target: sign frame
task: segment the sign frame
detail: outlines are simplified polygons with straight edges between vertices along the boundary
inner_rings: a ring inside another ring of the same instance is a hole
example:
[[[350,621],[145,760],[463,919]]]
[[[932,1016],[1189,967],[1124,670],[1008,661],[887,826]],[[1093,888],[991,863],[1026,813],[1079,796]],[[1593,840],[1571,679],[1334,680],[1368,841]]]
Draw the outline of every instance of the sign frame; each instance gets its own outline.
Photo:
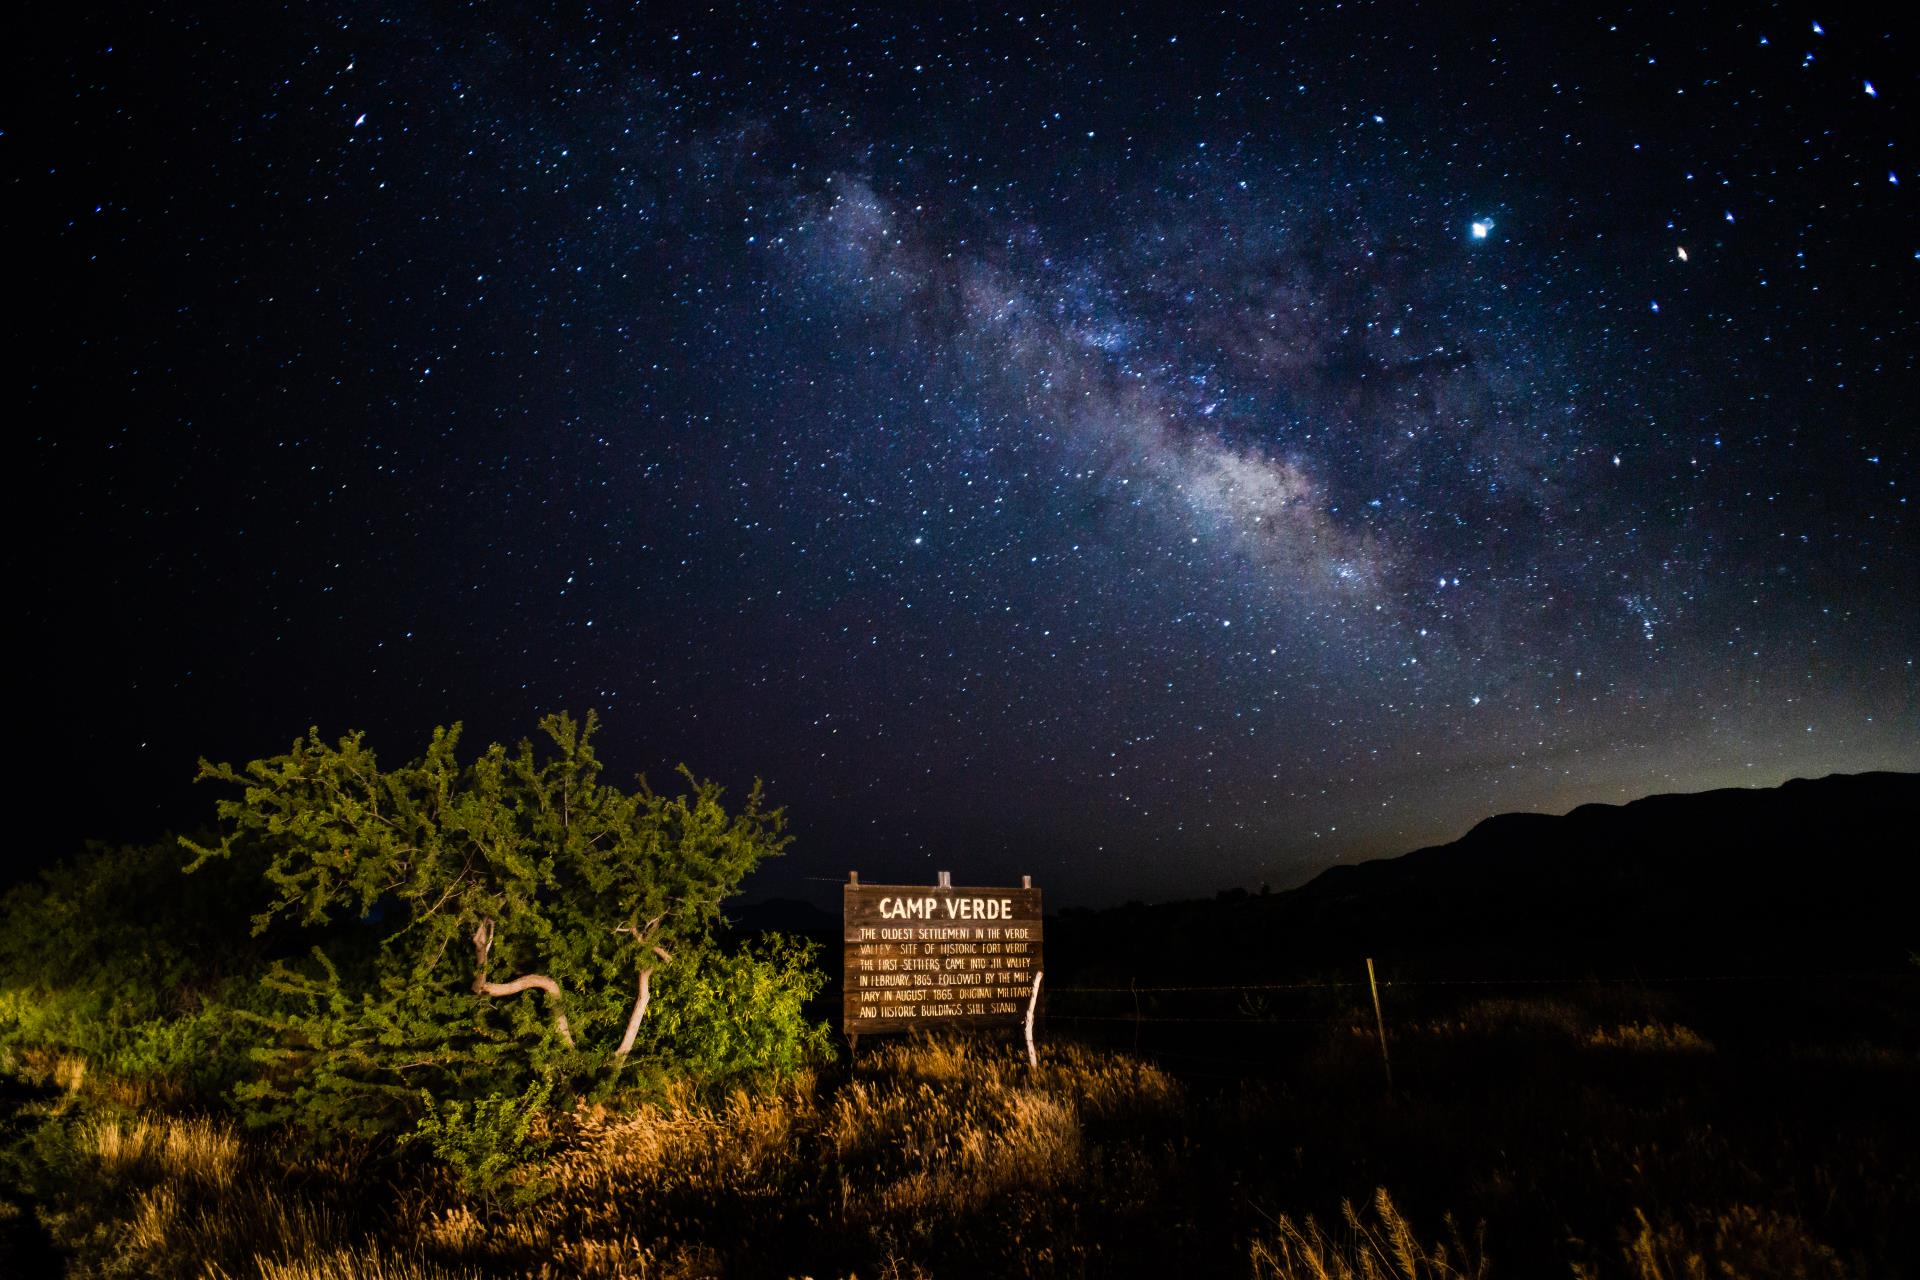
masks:
[[[841,1030],[851,1043],[863,1035],[925,1030],[1024,1028],[1030,1043],[1044,956],[1042,893],[1026,875],[1019,887],[953,887],[949,872],[941,872],[935,885],[862,885],[856,871],[843,887],[843,984]]]

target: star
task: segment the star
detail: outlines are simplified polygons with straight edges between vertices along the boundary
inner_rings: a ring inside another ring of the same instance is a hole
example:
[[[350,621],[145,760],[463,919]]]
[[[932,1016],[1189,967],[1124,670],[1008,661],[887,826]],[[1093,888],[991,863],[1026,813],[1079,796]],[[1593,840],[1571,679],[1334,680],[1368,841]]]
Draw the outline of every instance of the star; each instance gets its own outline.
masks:
[[[1052,22],[978,5],[925,25],[882,5],[853,21],[757,6],[651,24],[616,6],[589,19],[501,7],[478,36],[430,14],[337,30],[271,8],[211,45],[183,18],[176,41],[44,60],[48,154],[86,157],[21,188],[50,255],[86,281],[33,309],[65,354],[33,394],[60,403],[61,432],[29,447],[25,489],[59,501],[18,611],[42,706],[177,760],[299,730],[312,710],[402,751],[438,718],[586,707],[620,689],[606,750],[625,770],[673,758],[703,773],[776,777],[796,813],[797,855],[901,862],[963,847],[983,802],[1011,848],[1048,848],[1086,896],[1210,891],[1259,858],[1313,871],[1312,829],[1353,855],[1394,853],[1497,809],[1571,807],[1620,777],[1712,786],[1749,761],[1780,776],[1920,761],[1920,723],[1887,714],[1844,743],[1832,730],[1909,699],[1920,618],[1895,584],[1920,554],[1910,430],[1920,254],[1902,207],[1904,151],[1867,75],[1912,61],[1906,35],[1844,26],[1827,70],[1779,57],[1751,23],[1701,53],[1560,6],[1485,43],[1376,37],[1375,14],[1326,5],[1307,34],[1250,6],[1177,40],[1156,23]],[[1253,707],[1289,741],[1245,760],[1219,728]],[[1357,757],[1406,780],[1393,822],[1351,819],[1375,805]],[[1177,829],[1200,793],[1241,839],[1209,844]],[[1086,763],[1118,750],[1129,761],[1126,804]],[[1610,695],[1591,705],[1554,701],[1586,669]],[[205,795],[190,792],[165,823],[204,821]],[[1821,749],[1773,711],[1791,696]],[[264,61],[229,61],[258,27]]]

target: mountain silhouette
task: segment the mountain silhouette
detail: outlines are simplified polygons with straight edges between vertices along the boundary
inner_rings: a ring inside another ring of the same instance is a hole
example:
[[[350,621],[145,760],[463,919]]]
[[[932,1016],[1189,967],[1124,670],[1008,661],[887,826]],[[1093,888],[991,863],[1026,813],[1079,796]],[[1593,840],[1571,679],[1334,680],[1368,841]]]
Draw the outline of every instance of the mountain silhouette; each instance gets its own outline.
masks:
[[[1297,890],[1268,895],[1230,891],[1212,900],[1062,913],[1047,935],[1050,968],[1071,967],[1077,977],[1234,982],[1346,965],[1365,955],[1393,960],[1401,972],[1508,974],[1839,971],[1907,966],[1920,949],[1920,842],[1913,833],[1920,775],[1882,772],[1791,781],[1772,789],[1734,789],[1650,797],[1622,805],[1587,804],[1563,816],[1517,813],[1487,818],[1458,840],[1391,858],[1332,868]]]

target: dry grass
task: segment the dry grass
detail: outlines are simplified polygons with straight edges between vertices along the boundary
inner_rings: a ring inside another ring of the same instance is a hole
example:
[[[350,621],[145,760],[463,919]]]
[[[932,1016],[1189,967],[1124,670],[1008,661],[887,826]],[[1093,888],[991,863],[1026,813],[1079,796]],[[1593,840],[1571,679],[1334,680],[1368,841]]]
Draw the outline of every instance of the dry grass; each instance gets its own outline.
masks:
[[[86,1062],[84,1058],[74,1055],[61,1055],[54,1060],[49,1074],[53,1084],[70,1097],[78,1094],[83,1086],[86,1076]]]
[[[84,1127],[81,1149],[97,1159],[99,1172],[110,1179],[138,1177],[171,1186],[188,1186],[222,1192],[231,1186],[240,1163],[240,1144],[230,1124],[201,1118],[164,1116],[126,1121],[116,1118],[97,1119]]]
[[[214,1119],[119,1108],[117,1089],[81,1064],[36,1061],[52,1129],[64,1136],[63,1190],[32,1207],[78,1278],[135,1276],[209,1280],[459,1280],[506,1277],[684,1280],[707,1276],[952,1278],[1253,1273],[1257,1280],[1457,1280],[1570,1274],[1581,1280],[1896,1277],[1920,1216],[1910,1147],[1913,1054],[1754,1055],[1736,1035],[1711,1053],[1701,1024],[1634,999],[1591,1011],[1489,1003],[1407,1024],[1394,1043],[1399,1096],[1382,1096],[1375,1041],[1333,1025],[1264,1084],[1180,1083],[1127,1055],[1059,1045],[1031,1071],[1016,1046],[969,1040],[896,1041],[775,1091],[703,1100],[683,1091],[617,1115],[598,1107],[555,1119],[549,1155],[521,1173],[530,1205],[466,1198],[449,1176],[421,1163],[338,1155],[303,1163]],[[1299,1211],[1384,1182],[1395,1189],[1317,1220]]]
[[[1401,1023],[1395,1031],[1416,1030],[1427,1035],[1478,1037],[1498,1036],[1509,1037],[1520,1034],[1578,1037],[1584,1034],[1589,1020],[1588,1012],[1568,1000],[1552,998],[1483,997],[1466,1002],[1442,1017],[1425,1020],[1411,1028]],[[1361,1030],[1371,1033],[1371,1026],[1363,1026]]]
[[[682,1092],[620,1116],[596,1108],[555,1122],[550,1154],[520,1175],[536,1199],[509,1212],[461,1196],[449,1177],[418,1166],[388,1166],[372,1186],[348,1163],[290,1166],[269,1146],[208,1118],[104,1111],[73,1121],[71,1147],[81,1165],[67,1197],[41,1214],[79,1277],[147,1276],[224,1280],[436,1280],[478,1276],[672,1280],[766,1269],[784,1255],[823,1275],[927,1276],[927,1258],[968,1258],[964,1275],[1051,1274],[1074,1233],[1082,1202],[1111,1202],[1132,1213],[1126,1193],[1158,1177],[1153,1154],[1130,1136],[1156,1123],[1176,1125],[1186,1103],[1180,1088],[1154,1067],[1082,1049],[1061,1048],[1033,1071],[1010,1045],[922,1040],[885,1046],[830,1082],[805,1074],[778,1091],[702,1102]]]
[[[247,1274],[262,1280],[469,1280],[474,1273],[449,1269],[427,1262],[384,1254],[371,1246],[356,1250],[339,1250],[291,1260],[255,1258]],[[207,1280],[238,1280],[223,1271],[208,1272]]]
[[[1845,1280],[1849,1273],[1833,1250],[1815,1240],[1796,1216],[1747,1204],[1716,1211],[1695,1211],[1683,1221],[1664,1219],[1657,1226],[1639,1209],[1621,1233],[1620,1267],[1573,1263],[1573,1280],[1618,1276],[1626,1280]],[[1348,1202],[1341,1203],[1342,1231],[1329,1234],[1310,1216],[1302,1224],[1282,1215],[1271,1235],[1256,1239],[1249,1250],[1253,1280],[1486,1280],[1490,1270],[1483,1235],[1467,1243],[1451,1218],[1446,1219],[1447,1242],[1426,1245],[1381,1187],[1365,1215]]]
[[[1452,1244],[1423,1245],[1404,1216],[1398,1211],[1384,1187],[1376,1190],[1368,1215],[1362,1215],[1349,1200],[1340,1206],[1345,1230],[1336,1237],[1326,1233],[1310,1215],[1301,1223],[1282,1215],[1271,1237],[1254,1240],[1249,1251],[1254,1280],[1484,1280],[1488,1273],[1483,1238],[1466,1245],[1450,1217],[1446,1223]]]
[[[882,1244],[954,1234],[993,1220],[1011,1198],[1068,1195],[1089,1177],[1084,1123],[1123,1114],[1139,1117],[1179,1105],[1180,1091],[1163,1072],[1076,1050],[1064,1050],[1034,1073],[1002,1046],[936,1041],[887,1046],[867,1057],[854,1077],[829,1094],[811,1077],[767,1098],[738,1093],[714,1108],[676,1099],[624,1117],[582,1116],[560,1133],[560,1149],[526,1176],[549,1194],[509,1219],[489,1219],[466,1204],[440,1208],[420,1221],[420,1236],[446,1255],[496,1264],[508,1258],[541,1274],[606,1277],[708,1275],[724,1269],[722,1247],[698,1247],[702,1221],[720,1215],[742,1223],[781,1218],[794,1201],[817,1206],[811,1229]]]
[[[1792,1214],[1751,1205],[1735,1205],[1722,1210],[1693,1212],[1683,1222],[1664,1218],[1657,1227],[1643,1210],[1635,1209],[1633,1221],[1621,1232],[1624,1275],[1634,1280],[1724,1280],[1747,1277],[1778,1277],[1782,1280],[1844,1280],[1851,1274],[1835,1252],[1812,1237],[1803,1221]],[[1575,1266],[1574,1280],[1596,1280],[1604,1273],[1591,1267]]]
[[[28,1086],[50,1088],[58,1094],[54,1109],[61,1112],[80,1104],[130,1111],[171,1107],[185,1100],[183,1092],[152,1079],[131,1079],[92,1071],[84,1056],[35,1048],[23,1049],[9,1048],[0,1052],[0,1077],[11,1077]]]
[[[78,1161],[67,1196],[41,1210],[41,1221],[67,1253],[69,1277],[251,1277],[288,1259],[326,1260],[350,1234],[351,1202],[366,1196],[345,1166],[288,1164],[268,1145],[244,1140],[229,1123],[204,1117],[155,1114],[130,1117],[111,1110],[82,1120],[71,1129],[71,1151]]]
[[[1713,1051],[1713,1044],[1688,1026],[1653,1022],[1597,1028],[1589,1034],[1587,1044],[1594,1048],[1666,1053],[1704,1053]]]

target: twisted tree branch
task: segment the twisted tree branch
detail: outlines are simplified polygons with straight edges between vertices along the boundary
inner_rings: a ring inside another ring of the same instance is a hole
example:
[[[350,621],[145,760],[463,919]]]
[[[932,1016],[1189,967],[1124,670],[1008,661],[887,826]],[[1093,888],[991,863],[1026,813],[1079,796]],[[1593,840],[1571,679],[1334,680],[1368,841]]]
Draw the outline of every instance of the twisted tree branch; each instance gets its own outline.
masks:
[[[650,981],[653,970],[649,967],[639,970],[638,983],[638,993],[620,1043],[614,1054],[616,1060],[623,1060],[629,1055],[635,1044],[640,1026],[650,1003]]]
[[[555,1032],[568,1048],[574,1047],[570,1026],[562,1004],[562,992],[558,982],[543,974],[534,973],[524,975],[503,984],[487,981],[488,958],[494,934],[494,925],[492,919],[483,919],[472,937],[477,952],[476,971],[472,987],[475,994],[493,997],[506,997],[534,989],[544,992],[552,1005]]]
[[[650,983],[653,967],[647,967],[640,970],[638,976],[638,994],[632,1009],[621,1041],[614,1054],[616,1060],[624,1060],[633,1049],[641,1023],[649,1007],[651,998]],[[671,962],[672,956],[663,948],[655,944],[651,950],[664,962]]]

